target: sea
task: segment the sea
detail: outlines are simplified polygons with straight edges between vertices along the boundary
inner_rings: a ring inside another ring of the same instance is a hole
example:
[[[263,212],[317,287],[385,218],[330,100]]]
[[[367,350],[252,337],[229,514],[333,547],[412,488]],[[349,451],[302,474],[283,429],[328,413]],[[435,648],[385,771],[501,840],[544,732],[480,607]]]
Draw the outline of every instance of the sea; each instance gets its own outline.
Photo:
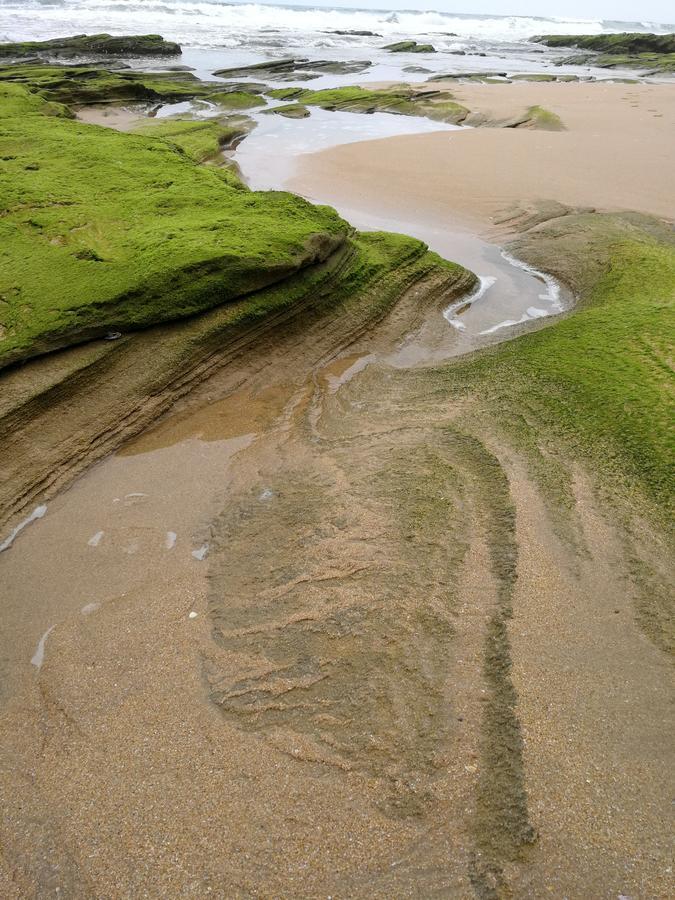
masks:
[[[594,19],[480,15],[429,11],[347,8],[343,7],[239,3],[220,0],[53,0],[0,0],[0,41],[46,38],[81,33],[109,32],[113,34],[158,33],[188,48],[246,50],[269,52],[301,50],[306,53],[327,50],[341,50],[356,46],[377,49],[386,41],[409,38],[432,43],[440,51],[465,51],[490,52],[504,45],[518,45],[537,34],[596,34],[626,31],[666,33],[675,30],[674,25],[646,21],[630,22]],[[370,31],[374,36],[341,34],[339,32]]]

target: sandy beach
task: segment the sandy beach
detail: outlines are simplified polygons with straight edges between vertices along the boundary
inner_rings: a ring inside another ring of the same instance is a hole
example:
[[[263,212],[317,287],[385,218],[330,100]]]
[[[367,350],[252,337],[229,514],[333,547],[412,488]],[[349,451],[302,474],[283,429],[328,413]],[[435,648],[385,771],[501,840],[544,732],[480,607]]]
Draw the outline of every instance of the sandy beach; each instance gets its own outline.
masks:
[[[316,128],[327,143],[342,126],[350,140],[379,116],[415,127],[414,116],[311,109],[309,117],[282,121],[258,94],[233,90],[251,120],[231,145],[235,117],[217,107],[218,84],[183,75],[86,69],[71,112],[61,69],[40,72],[37,93],[28,79],[3,85],[13,143],[4,156],[29,201],[7,204],[16,254],[25,263],[7,294],[19,319],[58,284],[42,332],[26,330],[16,360],[0,371],[1,474],[0,769],[0,894],[3,900],[169,898],[348,900],[568,898],[572,900],[666,900],[672,888],[673,585],[669,435],[675,256],[673,232],[675,83],[432,83],[469,109],[477,126],[407,134],[305,152],[294,128]],[[222,46],[196,48],[188,61],[205,68],[269,58],[269,29],[256,52]],[[562,130],[507,126],[534,106],[559,116]],[[494,45],[470,43],[458,58],[453,33],[444,37],[445,60],[488,60]],[[258,166],[275,190],[249,190]],[[394,69],[376,36],[379,72]],[[528,46],[525,65],[535,67],[544,51]],[[326,50],[323,25],[311,52]]]
[[[447,82],[433,85],[451,90],[459,102],[493,120],[506,120],[537,104],[560,116],[566,130],[561,132],[481,127],[457,132],[410,136],[347,145],[302,158],[289,187],[307,196],[338,204],[343,208],[364,206],[391,217],[432,219],[447,226],[455,222],[488,231],[513,205],[549,199],[575,207],[593,207],[605,210],[627,209],[669,217],[673,215],[675,95],[670,85],[580,84],[556,84],[538,83],[469,85]]]

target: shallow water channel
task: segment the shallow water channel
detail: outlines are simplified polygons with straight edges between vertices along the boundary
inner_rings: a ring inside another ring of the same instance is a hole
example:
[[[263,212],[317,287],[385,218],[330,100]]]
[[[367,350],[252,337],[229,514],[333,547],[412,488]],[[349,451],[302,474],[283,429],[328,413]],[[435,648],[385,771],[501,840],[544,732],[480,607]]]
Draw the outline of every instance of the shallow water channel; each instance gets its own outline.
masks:
[[[367,201],[358,207],[336,204],[335,192],[325,196],[304,194],[313,202],[331,204],[357,229],[391,231],[417,237],[443,257],[458,262],[478,275],[482,284],[474,295],[448,307],[443,315],[449,326],[447,340],[425,349],[423,336],[406,342],[406,351],[389,359],[393,364],[408,365],[460,355],[481,346],[510,338],[514,327],[563,311],[564,306],[560,286],[550,277],[515,259],[496,245],[461,227],[449,213],[447,227],[426,221],[423,210],[415,220],[386,218],[378,210],[369,207]],[[298,161],[302,155],[357,141],[384,139],[396,135],[447,131],[449,140],[462,127],[433,122],[427,119],[379,113],[368,115],[312,109],[310,118],[295,120],[265,113],[256,113],[257,126],[236,150],[234,157],[249,185],[255,190],[288,189],[291,181],[294,190],[302,192],[302,178],[298,176]]]
[[[390,221],[365,208],[338,208],[359,229],[397,231],[418,237],[446,258],[462,263],[480,276],[480,289],[452,305],[385,353],[358,353],[348,350],[315,360],[297,353],[279,384],[239,388],[217,376],[155,427],[88,472],[33,515],[11,539],[0,546],[0,574],[4,587],[3,630],[0,642],[0,679],[6,699],[42,668],[61,622],[74,616],[93,617],[106,603],[124,603],[129,596],[156,597],[158,591],[173,595],[180,589],[186,616],[194,617],[205,602],[211,523],[227,504],[233,461],[256,472],[256,443],[262,435],[292,429],[318,387],[331,397],[373,362],[398,368],[429,364],[514,335],[513,327],[562,310],[557,284],[506,255],[497,247],[449,223],[446,229],[420,221]],[[298,156],[343,142],[441,130],[451,133],[455,128],[420,119],[381,114],[371,116],[313,110],[309,120],[289,120],[277,115],[257,114],[258,126],[238,148],[235,158],[253,189],[282,189],[295,174]]]

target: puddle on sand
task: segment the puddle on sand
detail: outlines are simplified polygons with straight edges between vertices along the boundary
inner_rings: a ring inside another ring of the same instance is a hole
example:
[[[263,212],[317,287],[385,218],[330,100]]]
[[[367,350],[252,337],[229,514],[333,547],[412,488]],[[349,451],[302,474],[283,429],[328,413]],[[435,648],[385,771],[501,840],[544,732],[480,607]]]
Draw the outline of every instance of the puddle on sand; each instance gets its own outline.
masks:
[[[0,581],[2,585],[3,625],[0,634],[0,704],[15,691],[32,665],[38,668],[49,651],[48,628],[75,616],[88,615],[109,603],[120,602],[130,591],[165,592],[182,588],[187,592],[199,591],[200,568],[192,560],[191,551],[207,543],[212,517],[223,508],[230,460],[254,439],[250,434],[208,442],[193,439],[135,455],[115,455],[98,464],[50,502],[49,512],[36,527],[26,528],[8,552],[0,554]]]
[[[457,131],[460,127],[420,117],[380,113],[365,114],[323,110],[317,107],[311,107],[311,116],[305,119],[289,119],[277,114],[255,112],[256,127],[238,147],[234,156],[250,187],[255,190],[285,190],[285,183],[295,174],[298,156],[349,143],[403,135],[422,134],[441,131]]]
[[[355,375],[364,370],[369,363],[376,358],[373,354],[354,354],[344,357],[339,357],[321,369],[319,375],[326,383],[329,393],[334,393],[342,386],[350,381]]]
[[[496,245],[483,240],[471,232],[459,230],[455,223],[449,222],[447,228],[418,221],[400,221],[378,216],[374,212],[337,207],[340,213],[360,230],[385,230],[411,235],[423,241],[442,257],[460,263],[480,277],[480,287],[472,294],[448,303],[445,310],[430,318],[417,334],[412,334],[391,354],[383,360],[394,367],[414,366],[464,354],[483,346],[508,339],[510,327],[562,312],[568,306],[559,284],[551,277],[512,257]]]
[[[306,195],[311,202],[331,204],[348,222],[363,231],[382,230],[405,234],[420,239],[444,258],[457,262],[479,275],[482,288],[472,297],[463,298],[459,303],[448,303],[445,333],[439,333],[439,325],[445,325],[440,314],[416,335],[412,335],[384,361],[391,365],[401,367],[417,365],[463,354],[482,346],[509,338],[508,328],[563,311],[559,287],[553,279],[512,257],[498,247],[459,227],[449,216],[447,223],[431,223],[423,219],[393,218],[381,214],[378,208],[346,206],[340,202],[337,186],[326,184],[324,195]],[[384,113],[368,115],[312,109],[312,116],[303,120],[290,120],[274,115],[257,115],[259,126],[239,146],[234,156],[245,178],[254,189],[290,189],[302,193],[302,177],[297,174],[297,161],[302,155],[342,144],[396,135],[458,130],[458,126],[447,125],[422,118],[400,116]]]
[[[118,451],[118,456],[125,457],[141,454],[172,446],[189,439],[197,439],[204,442],[220,441],[259,433],[279,417],[295,390],[289,385],[276,385],[255,393],[248,391],[238,391],[222,399],[172,415],[128,443]]]

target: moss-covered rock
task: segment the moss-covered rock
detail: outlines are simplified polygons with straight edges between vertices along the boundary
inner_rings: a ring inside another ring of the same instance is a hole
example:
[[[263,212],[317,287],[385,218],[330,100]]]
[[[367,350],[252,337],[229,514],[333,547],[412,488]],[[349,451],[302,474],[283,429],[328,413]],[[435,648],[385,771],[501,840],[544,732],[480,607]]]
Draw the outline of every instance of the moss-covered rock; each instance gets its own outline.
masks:
[[[96,34],[94,35],[79,35],[43,41],[34,41],[0,44],[0,58],[17,58],[44,55],[51,57],[71,57],[91,55],[163,56],[181,54],[181,47],[176,43],[167,41],[159,35],[112,36],[108,34]]]
[[[437,74],[427,79],[427,82],[462,81],[474,81],[485,82],[491,79],[504,79],[508,76],[506,72],[490,71],[484,72],[469,72],[455,73]]]
[[[558,64],[583,65],[589,64],[601,68],[637,68],[659,72],[675,72],[675,34],[660,35],[637,33],[621,33],[600,35],[544,35],[535,37],[531,40],[543,43],[550,47],[571,47],[592,52],[574,55],[558,61]]]
[[[253,75],[263,77],[272,81],[297,80],[310,80],[324,74],[356,74],[364,71],[372,65],[371,61],[359,60],[340,61],[336,60],[312,60],[292,57],[244,66],[227,68],[216,70],[213,74],[220,77],[229,77]]]
[[[269,96],[282,100],[291,100],[305,105],[316,106],[333,111],[345,111],[359,113],[385,112],[394,114],[426,117],[437,121],[458,124],[464,121],[469,113],[468,109],[455,101],[450,92],[420,90],[407,85],[402,85],[379,90],[362,88],[354,86],[314,91],[300,88],[289,88],[275,89],[268,92]]]
[[[404,41],[397,42],[381,47],[383,49],[393,53],[403,52],[418,53],[435,53],[436,51],[434,47],[430,44],[420,44],[413,40],[406,40]]]
[[[270,108],[267,112],[274,115],[280,115],[283,117],[293,119],[301,119],[308,118],[311,114],[307,108],[301,104],[294,103],[276,107]]]
[[[675,54],[675,33],[659,35],[651,33],[618,33],[616,34],[584,35],[541,35],[533,37],[532,41],[542,43],[550,47],[574,47],[612,54],[631,55],[643,53]]]
[[[508,128],[513,129],[531,129],[553,131],[560,131],[565,130],[564,124],[557,114],[540,106],[535,105],[528,108],[520,114],[503,118],[494,117],[482,112],[472,112],[465,120],[465,124],[474,127]]]
[[[196,166],[192,155],[200,153],[201,134],[182,127],[171,143],[144,135],[131,135],[44,114],[43,101],[25,91],[22,107],[17,85],[0,85],[0,110],[4,112],[0,137],[3,177],[0,193],[0,366],[114,330],[123,331],[190,315],[263,288],[327,257],[346,240],[350,227],[331,209],[315,206],[286,193],[254,193],[235,189],[214,169]],[[190,153],[178,150],[177,139],[190,142]]]
[[[135,133],[144,134],[150,137],[163,140],[187,154],[196,162],[203,163],[216,161],[220,164],[224,163],[221,151],[235,148],[240,141],[249,133],[253,126],[252,120],[242,117],[233,117],[229,119],[188,120],[168,118],[164,119],[150,118],[142,120],[134,129]],[[243,187],[237,180],[230,179],[233,185]]]
[[[541,130],[556,131],[560,131],[565,130],[565,126],[559,116],[555,113],[545,108],[535,104],[527,109],[525,115],[524,120],[515,127],[527,127]]]
[[[549,272],[571,287],[580,301],[570,315],[550,327],[518,338],[448,370],[448,380],[463,380],[471,392],[481,396],[499,421],[521,421],[525,414],[538,442],[566,448],[572,458],[589,460],[595,469],[611,474],[648,497],[671,523],[674,494],[673,465],[672,336],[675,332],[675,238],[669,226],[639,214],[600,215],[592,212],[559,216],[528,231],[510,248],[516,255],[541,270]]]
[[[26,64],[0,66],[0,84],[7,83],[21,84],[49,100],[76,106],[108,102],[136,100],[141,101],[177,101],[201,96],[205,97],[219,90],[217,85],[200,82],[191,72],[170,72],[148,73],[128,70],[116,71],[94,66]]]
[[[238,91],[217,91],[208,96],[209,101],[214,103],[223,108],[229,110],[245,110],[267,105],[265,100],[256,93],[252,92]]]

